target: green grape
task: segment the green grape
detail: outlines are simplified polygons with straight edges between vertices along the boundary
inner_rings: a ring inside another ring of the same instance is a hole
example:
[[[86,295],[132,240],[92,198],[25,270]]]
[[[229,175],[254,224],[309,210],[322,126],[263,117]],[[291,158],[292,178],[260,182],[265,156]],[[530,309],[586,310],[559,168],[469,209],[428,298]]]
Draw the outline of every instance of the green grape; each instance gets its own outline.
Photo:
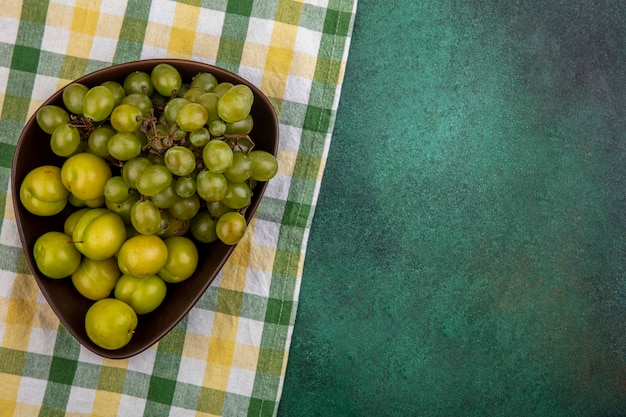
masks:
[[[150,75],[145,72],[141,71],[136,71],[131,73],[126,76],[123,82],[123,86],[125,91],[127,95],[134,93],[138,93],[143,94],[151,97],[154,91],[154,87],[152,83]]]
[[[233,158],[233,152],[230,146],[225,142],[221,140],[212,140],[207,143],[203,149],[203,154],[202,156],[205,167],[216,173],[222,173],[232,164]]]
[[[164,109],[163,115],[165,119],[168,124],[172,125],[176,123],[176,119],[180,109],[186,105],[192,103],[185,99],[177,97],[170,100],[166,105]]]
[[[147,235],[150,234],[156,234],[159,230],[161,226],[161,222],[162,218],[159,210],[152,201],[147,199],[135,202],[131,209],[130,214],[131,223],[136,230],[141,234]]]
[[[139,156],[141,152],[142,144],[137,136],[130,132],[122,132],[117,133],[110,138],[107,143],[107,150],[112,157],[120,161],[128,161]]]
[[[214,201],[212,202],[207,202],[206,204],[207,210],[213,217],[218,218],[222,216],[225,213],[232,211],[234,211],[235,210],[225,205],[223,202],[219,201]]]
[[[176,192],[176,187],[175,182],[173,182],[162,191],[151,197],[151,199],[158,208],[162,209],[166,209],[170,207],[176,203],[181,198]]]
[[[224,135],[226,131],[226,124],[220,119],[216,119],[218,120],[214,120],[209,123],[209,131],[212,136],[216,137],[220,137]]]
[[[218,239],[216,231],[217,218],[214,218],[208,211],[203,211],[199,213],[192,219],[190,229],[193,237],[198,241],[204,243],[210,243],[215,241]]]
[[[188,89],[187,89],[183,95],[182,97],[185,99],[189,100],[191,102],[197,102],[199,97],[207,92],[203,89],[198,87],[192,87]]]
[[[170,185],[173,180],[171,172],[163,165],[151,165],[144,170],[137,178],[135,184],[137,190],[145,196],[153,196],[163,191]]]
[[[176,122],[184,132],[190,132],[199,129],[204,126],[208,119],[208,114],[205,108],[201,104],[195,103],[189,103],[180,108],[176,116]]]
[[[169,214],[177,219],[186,220],[192,219],[198,212],[200,208],[200,200],[197,194],[195,194],[188,198],[183,198],[179,199],[176,203],[167,209],[168,213]]]
[[[225,197],[227,189],[227,181],[221,173],[217,173],[203,169],[196,177],[196,191],[202,199],[209,202],[222,200]]]
[[[52,134],[57,127],[70,121],[69,115],[66,110],[61,107],[54,105],[44,105],[36,112],[36,120],[40,128],[47,134]]]
[[[222,96],[234,86],[234,84],[229,82],[221,82],[211,91],[219,97],[221,97]]]
[[[50,145],[53,152],[58,156],[67,157],[77,152],[81,144],[81,140],[80,133],[77,128],[74,127],[69,124],[62,124],[54,130],[50,138]]]
[[[211,137],[210,133],[206,127],[201,128],[196,130],[189,133],[189,139],[191,143],[194,147],[201,148],[207,144]]]
[[[160,218],[159,228],[155,234],[158,236],[162,236],[170,231],[171,223],[170,217],[165,210],[159,210]]]
[[[142,123],[142,113],[139,108],[131,104],[121,104],[114,108],[110,117],[110,122],[114,129],[115,129],[119,132],[133,132],[139,129]]]
[[[125,182],[132,188],[136,188],[136,183],[137,179],[142,172],[153,164],[148,158],[141,156],[128,160],[123,166],[121,170],[122,177],[123,177]]]
[[[175,190],[176,194],[182,198],[188,198],[192,196],[196,191],[196,182],[193,178],[189,177],[179,177],[175,182]]]
[[[126,93],[122,85],[115,81],[104,81],[101,85],[109,89],[113,94],[116,106],[120,104],[126,95]]]
[[[252,161],[247,155],[242,152],[234,152],[233,156],[233,160],[231,164],[224,172],[224,176],[228,181],[233,182],[243,182],[247,180],[251,175],[252,171]]]
[[[249,114],[244,118],[236,122],[230,123],[225,123],[225,134],[229,135],[238,134],[245,135],[249,134],[252,130],[254,125],[252,116]]]
[[[240,241],[244,235],[247,227],[246,219],[239,212],[228,212],[219,218],[216,224],[216,233],[219,239],[224,243],[228,245],[233,245]]]
[[[251,177],[256,181],[268,181],[276,175],[278,171],[278,163],[274,155],[262,150],[255,150],[247,154],[252,162],[252,170]]]
[[[115,106],[115,99],[111,90],[103,86],[94,86],[85,95],[83,99],[83,115],[91,119],[96,122],[103,121],[108,117]]]
[[[227,187],[225,196],[221,200],[225,205],[233,209],[239,210],[249,205],[251,200],[251,191],[248,185],[244,183],[227,182]]]
[[[106,200],[115,203],[122,203],[128,199],[133,195],[131,192],[131,188],[124,180],[122,176],[112,176],[106,181],[104,188],[104,196]]]
[[[202,89],[206,91],[211,91],[218,83],[216,78],[213,74],[206,72],[202,72],[194,76],[190,84],[191,88],[197,87]]]
[[[151,72],[151,80],[155,90],[160,94],[167,97],[170,97],[178,92],[182,86],[182,79],[180,74],[176,68],[169,64],[162,63],[156,65]]]
[[[219,116],[217,112],[217,105],[219,98],[217,94],[210,92],[202,95],[198,98],[197,103],[202,105],[206,109],[208,117],[208,121],[218,120]]]
[[[153,94],[148,98],[150,98],[152,103],[155,108],[162,108],[166,105],[170,98],[162,95],[157,92],[153,92]]]
[[[126,225],[131,225],[131,220],[130,215],[132,207],[140,198],[139,194],[134,194],[129,198],[121,203],[115,203],[111,201],[105,199],[106,208],[114,213],[119,215],[123,220]]]
[[[150,98],[144,94],[140,93],[131,93],[123,98],[120,104],[130,104],[136,107],[141,111],[141,115],[144,117],[148,116],[153,106],[153,104]]]
[[[180,97],[182,98],[188,90],[189,88],[189,84],[183,82],[181,85],[180,89],[178,90],[177,94],[175,94],[176,97]]]
[[[70,112],[78,115],[82,115],[82,107],[83,99],[85,95],[89,89],[84,85],[80,83],[75,82],[68,85],[63,89],[62,96],[62,101],[65,106]]]
[[[239,84],[234,86],[220,97],[217,107],[218,113],[222,120],[227,123],[233,123],[244,119],[250,112],[254,97],[250,88],[243,84]]]
[[[92,153],[103,158],[108,158],[111,156],[109,152],[107,147],[108,141],[116,132],[112,127],[105,125],[95,128],[90,134],[87,141],[87,150]]]
[[[196,166],[196,159],[194,154],[189,148],[182,146],[174,146],[166,150],[164,157],[164,164],[171,172],[173,174],[177,176],[186,176],[192,173]]]

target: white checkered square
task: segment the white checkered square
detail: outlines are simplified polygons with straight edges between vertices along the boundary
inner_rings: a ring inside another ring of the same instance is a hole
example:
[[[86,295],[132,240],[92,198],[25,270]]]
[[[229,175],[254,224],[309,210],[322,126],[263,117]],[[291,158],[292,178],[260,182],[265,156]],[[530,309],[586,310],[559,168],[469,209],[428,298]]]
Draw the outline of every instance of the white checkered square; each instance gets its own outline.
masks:
[[[261,341],[263,333],[263,323],[249,318],[240,317],[238,323],[236,338],[236,343],[243,344],[253,346],[261,346]]]
[[[272,273],[268,271],[264,271],[252,268],[249,268],[246,278],[244,292],[247,293],[256,295],[267,298],[269,296]]]
[[[101,13],[107,14],[115,16],[124,16],[126,11],[127,5],[127,1],[123,0],[117,0],[113,1],[106,1],[101,3],[100,9]]]
[[[273,222],[265,221],[267,220],[256,219],[256,223],[254,228],[253,241],[254,244],[269,247],[276,247],[280,230],[280,224]]]
[[[66,53],[67,48],[70,35],[69,30],[58,28],[51,26],[46,26],[41,45],[41,50],[63,55]]]
[[[32,94],[32,99],[43,101],[47,99],[54,93],[57,91],[58,79],[59,78],[41,75],[36,75],[33,87]]]
[[[151,374],[153,370],[156,357],[156,350],[154,346],[137,355],[130,358],[128,362],[128,369],[131,370],[146,374]]]
[[[19,26],[19,21],[17,20],[5,17],[0,17],[0,26],[2,29],[2,42],[9,44],[15,44],[17,37],[18,30]]]
[[[272,198],[284,201],[288,199],[291,177],[280,173],[279,173],[270,181],[269,181],[264,195]]]
[[[279,124],[279,132],[280,138],[279,147],[282,149],[293,152],[298,152],[300,141],[302,134],[303,129],[299,127],[283,124]]]
[[[45,355],[52,356],[54,352],[55,340],[56,340],[57,332],[52,330],[48,330],[36,327],[32,327],[30,333],[29,344],[28,351]]]
[[[247,41],[264,45],[269,46],[271,43],[272,34],[274,26],[274,22],[269,20],[251,17],[249,21],[247,34],[246,39]]]
[[[306,28],[300,27],[298,29],[294,46],[294,51],[300,53],[313,56],[317,56],[320,48],[322,35],[320,32],[314,31]]]
[[[18,391],[17,401],[29,404],[37,405],[41,405],[43,400],[47,385],[47,381],[42,380],[28,377],[25,376],[21,378],[19,392]]]
[[[232,367],[230,373],[226,390],[230,393],[239,394],[243,396],[250,397],[253,389],[255,377],[255,372],[253,371]]]
[[[79,413],[90,414],[93,408],[95,397],[96,391],[92,389],[85,388],[74,386],[72,386],[66,407],[66,411]]]
[[[302,77],[292,76],[288,76],[284,95],[284,99],[292,101],[298,103],[305,104],[309,103],[310,93],[311,95],[312,81]]]
[[[175,13],[176,3],[172,1],[166,0],[156,0],[152,2],[149,17],[149,21],[153,23],[158,23],[169,26],[173,26],[173,20]]]
[[[120,397],[120,401],[117,413],[117,417],[132,417],[143,416],[146,405],[146,399],[122,394]]]
[[[179,368],[177,380],[178,381],[198,386],[202,386],[203,382],[206,365],[206,361],[182,356]]]
[[[211,336],[213,328],[215,317],[215,313],[216,312],[199,308],[192,308],[189,313],[188,318],[187,331],[197,334],[208,336]]]
[[[16,275],[15,272],[8,271],[4,270],[0,270],[0,297],[10,298],[15,280]]]
[[[93,41],[92,48],[90,54],[90,59],[95,60],[106,62],[112,62],[115,55],[116,50],[117,46],[117,40],[94,36]]]
[[[160,48],[155,46],[144,44],[143,45],[141,54],[141,58],[144,59],[158,58],[162,58],[167,55],[167,50],[164,48]]]
[[[259,87],[261,86],[264,71],[260,68],[253,67],[242,65],[239,68],[238,73],[239,75],[249,81],[256,86]]]
[[[79,358],[78,358],[80,362],[88,363],[96,365],[102,365],[103,361],[103,357],[97,355],[81,345],[81,348],[79,354]]]
[[[17,228],[17,224],[14,220],[4,219],[2,223],[2,228],[0,231],[0,244],[13,247],[21,247],[21,244]]]
[[[328,0],[304,0],[303,3],[324,8],[327,8],[328,6]]]
[[[221,36],[222,31],[225,17],[225,13],[221,11],[214,10],[210,10],[203,8],[201,8],[199,14],[196,31],[200,33],[216,36]]]

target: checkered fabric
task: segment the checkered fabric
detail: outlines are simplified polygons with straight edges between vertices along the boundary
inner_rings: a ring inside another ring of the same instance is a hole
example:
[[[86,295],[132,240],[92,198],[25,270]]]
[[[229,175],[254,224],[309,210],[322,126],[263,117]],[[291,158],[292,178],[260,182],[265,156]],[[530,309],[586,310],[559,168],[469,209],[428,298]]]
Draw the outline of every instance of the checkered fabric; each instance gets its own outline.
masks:
[[[294,323],[308,235],[331,137],[356,9],[357,0],[87,0],[0,0],[0,191],[2,219],[0,237],[0,416],[271,416],[277,413]],[[9,189],[11,163],[15,145],[24,124],[47,97],[77,77],[112,64],[157,57],[185,58],[214,64],[237,73],[253,82],[273,101],[280,122],[279,173],[271,182],[248,232],[216,280],[182,322],[156,345],[131,359],[116,360],[100,358],[80,345],[61,324],[45,301],[28,269],[18,237]]]

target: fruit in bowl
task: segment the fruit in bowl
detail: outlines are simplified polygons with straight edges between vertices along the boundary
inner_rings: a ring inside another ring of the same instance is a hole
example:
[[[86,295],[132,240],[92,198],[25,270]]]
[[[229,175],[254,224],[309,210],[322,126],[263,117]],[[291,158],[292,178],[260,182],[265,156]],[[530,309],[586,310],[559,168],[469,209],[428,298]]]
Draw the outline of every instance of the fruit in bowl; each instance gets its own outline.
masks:
[[[104,357],[120,359],[136,355],[160,340],[186,315],[210,285],[242,237],[268,184],[277,172],[278,123],[272,104],[257,87],[235,74],[218,67],[194,61],[171,59],[153,59],[126,63],[102,69],[79,78],[49,97],[28,121],[18,141],[13,160],[11,186],[16,219],[24,253],[42,293],[63,324],[82,345]],[[112,316],[119,315],[122,322],[117,324]]]

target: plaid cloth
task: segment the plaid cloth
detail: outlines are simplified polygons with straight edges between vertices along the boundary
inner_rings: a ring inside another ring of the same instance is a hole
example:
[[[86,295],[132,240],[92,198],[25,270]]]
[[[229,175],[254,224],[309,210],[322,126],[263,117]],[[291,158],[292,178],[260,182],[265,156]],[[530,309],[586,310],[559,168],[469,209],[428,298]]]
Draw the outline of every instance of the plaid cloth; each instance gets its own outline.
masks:
[[[296,311],[307,240],[333,128],[356,9],[356,0],[131,0],[92,0],[24,1],[0,0],[0,178],[2,221],[0,235],[0,416],[15,416],[271,416],[277,414]],[[271,181],[246,237],[237,247],[221,274],[182,322],[158,344],[129,360],[102,359],[81,346],[64,328],[45,301],[28,269],[18,237],[9,189],[11,163],[15,144],[26,121],[49,95],[81,75],[112,64],[157,57],[185,58],[211,63],[240,74],[258,86],[274,103],[280,123],[279,175]]]

